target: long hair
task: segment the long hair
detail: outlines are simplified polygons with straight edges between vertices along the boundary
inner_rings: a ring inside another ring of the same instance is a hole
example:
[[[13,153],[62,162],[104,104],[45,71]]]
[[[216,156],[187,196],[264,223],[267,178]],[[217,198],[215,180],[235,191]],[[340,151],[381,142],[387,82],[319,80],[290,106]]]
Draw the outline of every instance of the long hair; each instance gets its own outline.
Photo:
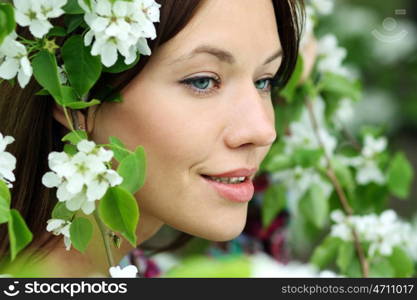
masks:
[[[45,249],[61,239],[50,234],[44,241],[46,221],[50,218],[52,210],[57,201],[55,191],[44,187],[41,182],[41,178],[48,170],[48,154],[53,151],[63,151],[63,145],[61,139],[67,130],[53,118],[52,111],[54,100],[49,97],[35,95],[41,88],[33,78],[23,90],[4,81],[0,86],[0,132],[14,137],[16,141],[7,148],[17,159],[17,165],[15,171],[16,181],[11,191],[12,195],[11,205],[21,213],[33,234],[34,238],[30,246],[36,249]],[[283,85],[287,82],[293,71],[297,60],[301,25],[302,0],[272,0],[274,7],[279,36],[283,52],[283,60],[277,76],[277,84]],[[184,28],[195,14],[203,0],[157,0],[161,4],[160,13],[160,22],[155,24],[157,37],[148,43],[152,52],[171,39]],[[104,73],[91,91],[91,96],[101,91],[110,84],[114,90],[120,90],[128,84],[143,68],[147,63],[150,57],[142,56],[134,68],[118,74]],[[0,261],[8,254],[9,242],[6,224],[1,224],[0,229]],[[167,250],[181,246],[191,237],[184,233],[175,241],[157,251]],[[89,110],[85,109],[81,113],[88,114]]]

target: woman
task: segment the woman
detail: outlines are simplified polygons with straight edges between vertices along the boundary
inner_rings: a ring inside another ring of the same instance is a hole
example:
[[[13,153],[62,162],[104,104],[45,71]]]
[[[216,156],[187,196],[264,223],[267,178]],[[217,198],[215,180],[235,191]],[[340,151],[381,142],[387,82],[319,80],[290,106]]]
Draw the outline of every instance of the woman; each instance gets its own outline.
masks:
[[[157,38],[149,43],[153,54],[149,57],[143,56],[136,67],[121,74],[101,78],[94,91],[98,92],[109,82],[121,91],[123,103],[106,102],[85,112],[77,111],[80,128],[85,129],[95,143],[106,143],[109,136],[118,136],[130,150],[142,144],[146,152],[148,168],[145,185],[135,195],[140,208],[140,221],[137,229],[138,245],[150,238],[165,224],[192,235],[215,241],[230,240],[239,235],[245,225],[248,203],[254,194],[252,181],[259,166],[276,137],[271,89],[272,84],[284,84],[291,74],[297,57],[299,32],[296,14],[296,0],[240,0],[180,1],[158,1],[161,5],[160,23],[156,25]],[[3,85],[0,107],[1,132],[15,137],[16,141],[10,149],[20,163],[15,172],[17,178],[13,193],[13,204],[23,215],[35,237],[30,249],[49,251],[42,259],[42,264],[49,265],[48,276],[85,276],[107,274],[107,265],[99,231],[95,229],[92,241],[84,255],[76,251],[66,251],[62,243],[50,242],[56,239],[45,232],[45,224],[56,201],[53,191],[45,189],[39,180],[47,170],[47,156],[49,152],[62,150],[61,139],[69,125],[60,107],[42,99],[37,100],[34,93],[40,89],[32,83],[22,91]],[[120,249],[114,248],[113,255],[119,260],[133,248],[124,242]],[[7,238],[2,230],[1,241],[3,248]]]

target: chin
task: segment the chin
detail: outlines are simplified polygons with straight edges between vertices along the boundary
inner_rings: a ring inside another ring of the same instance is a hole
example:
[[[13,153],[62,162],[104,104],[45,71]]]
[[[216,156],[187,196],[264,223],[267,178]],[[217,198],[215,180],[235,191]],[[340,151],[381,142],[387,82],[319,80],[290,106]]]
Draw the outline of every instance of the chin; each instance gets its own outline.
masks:
[[[232,240],[239,236],[242,232],[245,226],[246,220],[245,221],[232,223],[232,222],[225,224],[215,223],[217,224],[202,224],[205,225],[203,228],[197,228],[194,230],[186,232],[194,236],[215,242],[223,242]]]

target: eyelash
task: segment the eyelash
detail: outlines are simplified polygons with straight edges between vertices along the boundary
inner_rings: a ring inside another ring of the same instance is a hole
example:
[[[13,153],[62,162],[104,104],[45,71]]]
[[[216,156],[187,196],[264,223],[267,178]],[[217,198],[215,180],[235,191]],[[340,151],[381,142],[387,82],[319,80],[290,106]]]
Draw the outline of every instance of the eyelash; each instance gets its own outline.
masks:
[[[211,95],[218,91],[219,88],[221,83],[220,78],[216,77],[204,76],[195,76],[197,77],[188,78],[181,81],[180,82],[180,83],[185,85],[187,88],[191,89],[192,92],[199,96],[206,96]],[[213,81],[214,81],[215,87],[211,88],[203,89],[196,88],[196,87],[192,85],[197,81],[203,79],[207,79]],[[263,89],[260,91],[266,94],[270,94],[271,90],[271,85],[273,80],[272,76],[268,78],[264,78],[257,81],[256,82],[268,80],[268,87],[267,89]]]

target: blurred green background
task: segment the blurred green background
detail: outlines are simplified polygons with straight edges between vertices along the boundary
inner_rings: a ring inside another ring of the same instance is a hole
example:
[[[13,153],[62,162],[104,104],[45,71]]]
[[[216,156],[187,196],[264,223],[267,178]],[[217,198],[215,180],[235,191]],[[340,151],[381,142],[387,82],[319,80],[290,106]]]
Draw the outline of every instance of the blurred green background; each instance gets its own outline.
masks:
[[[417,171],[417,2],[410,0],[391,0],[387,1],[373,0],[335,0],[335,9],[333,14],[321,20],[318,32],[319,37],[327,33],[333,33],[338,37],[340,45],[348,50],[346,62],[354,74],[358,74],[362,82],[364,91],[363,99],[355,107],[355,118],[349,126],[354,133],[360,126],[367,125],[382,126],[389,139],[389,143],[392,150],[401,150],[405,152]],[[417,213],[417,183],[415,178],[412,191],[408,201],[392,199],[389,206],[405,217],[411,217]]]

